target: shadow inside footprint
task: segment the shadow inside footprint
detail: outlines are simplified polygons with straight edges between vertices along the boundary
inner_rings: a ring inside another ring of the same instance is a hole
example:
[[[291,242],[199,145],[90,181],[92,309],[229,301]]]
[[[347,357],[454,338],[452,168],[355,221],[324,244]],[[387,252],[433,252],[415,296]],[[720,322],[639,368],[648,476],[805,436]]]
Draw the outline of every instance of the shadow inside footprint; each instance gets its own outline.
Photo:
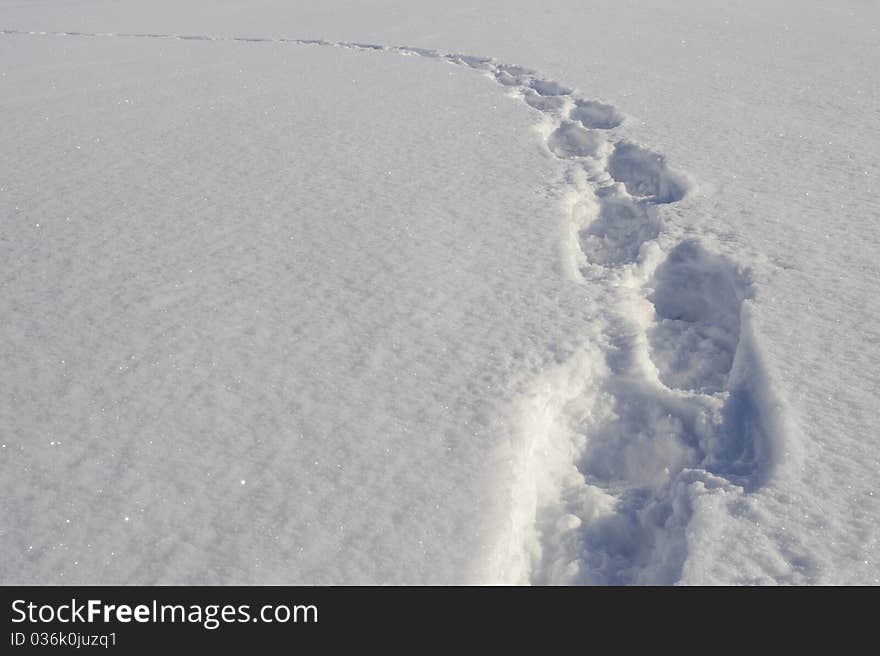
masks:
[[[671,203],[683,199],[689,187],[683,176],[669,169],[663,156],[628,142],[622,142],[617,144],[609,160],[609,173],[615,180],[624,184],[628,192],[635,197],[643,198],[655,203]]]
[[[658,267],[651,282],[654,291],[648,298],[655,306],[656,324],[649,332],[652,359],[664,384],[671,388],[713,393],[725,388],[740,338],[740,312],[743,299],[748,296],[749,282],[726,258],[709,253],[695,241],[685,241],[672,250],[665,262]]]
[[[660,222],[656,214],[656,209],[646,204],[637,202],[628,197],[617,194],[615,188],[598,193],[600,205],[598,218],[579,234],[580,248],[590,263],[605,266],[617,266],[634,262],[638,259],[641,247],[644,243],[657,237],[660,231]]]
[[[583,100],[577,100],[575,106],[570,113],[570,118],[581,123],[585,128],[600,129],[611,129],[620,125],[623,121],[623,117],[617,109],[610,105],[595,101]]]
[[[454,54],[450,54],[446,57],[450,62],[470,67],[479,70],[489,70],[493,69],[492,59],[488,57],[476,56],[461,54],[458,53]]]
[[[604,142],[603,138],[596,133],[587,130],[575,123],[566,121],[550,135],[547,141],[548,148],[559,158],[567,159],[597,156]]]
[[[570,95],[573,90],[554,81],[549,80],[533,79],[530,85],[537,93],[543,96],[557,96]]]
[[[700,445],[712,431],[699,408],[623,380],[609,389],[611,401],[588,434],[589,447],[577,467],[587,483],[614,493],[616,500],[613,512],[586,523],[581,527],[581,541],[585,553],[582,583],[645,584],[670,584],[677,580],[686,555],[684,528],[690,515],[679,485],[682,472],[699,465],[704,456]]]
[[[700,422],[701,415],[692,409],[678,407],[677,402],[664,399],[661,395],[649,393],[639,387],[624,383],[615,386],[611,413],[589,433],[590,447],[578,468],[587,481],[598,484],[606,489],[623,486],[634,488],[656,488],[663,485],[684,468],[698,465],[704,456],[699,446],[706,428]]]
[[[523,85],[523,78],[511,74],[502,70],[497,70],[495,73],[495,78],[500,85],[511,87]]]
[[[523,98],[526,103],[537,110],[544,112],[559,112],[565,105],[565,98],[562,96],[543,96],[527,88],[523,94]]]

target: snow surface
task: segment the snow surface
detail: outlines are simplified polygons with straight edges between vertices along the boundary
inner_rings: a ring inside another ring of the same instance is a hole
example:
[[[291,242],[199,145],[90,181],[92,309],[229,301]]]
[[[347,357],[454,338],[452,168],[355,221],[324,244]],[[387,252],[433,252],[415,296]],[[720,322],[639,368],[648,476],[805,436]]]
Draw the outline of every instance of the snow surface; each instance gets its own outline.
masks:
[[[3,2],[0,6],[0,174],[3,393],[0,397],[0,541],[3,583],[878,583],[880,432],[875,414],[880,366],[877,167],[877,4],[567,1],[545,6],[507,2],[301,2]]]

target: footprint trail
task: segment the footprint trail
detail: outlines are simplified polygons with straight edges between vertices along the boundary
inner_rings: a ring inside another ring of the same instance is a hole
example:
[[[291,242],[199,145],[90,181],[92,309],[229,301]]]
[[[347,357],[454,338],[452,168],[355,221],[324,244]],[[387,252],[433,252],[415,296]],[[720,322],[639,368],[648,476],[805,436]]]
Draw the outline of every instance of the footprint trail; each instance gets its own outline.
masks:
[[[304,39],[197,35],[0,31],[2,35],[167,39],[329,47],[419,57],[472,69],[496,83],[502,92],[542,115],[547,153],[565,165],[572,238],[562,249],[570,254],[572,282],[596,289],[603,302],[604,325],[597,326],[595,343],[585,344],[582,353],[540,377],[515,410],[521,418],[511,463],[513,481],[508,521],[480,577],[485,581],[518,583],[669,584],[678,581],[688,554],[687,531],[695,495],[718,488],[735,497],[757,489],[767,476],[775,433],[768,424],[752,382],[758,367],[754,344],[743,336],[743,308],[753,291],[747,272],[694,237],[662,250],[666,206],[684,200],[691,189],[687,177],[671,168],[663,156],[618,135],[625,116],[610,104],[581,96],[574,88],[543,76],[532,69],[483,57],[414,47]]]

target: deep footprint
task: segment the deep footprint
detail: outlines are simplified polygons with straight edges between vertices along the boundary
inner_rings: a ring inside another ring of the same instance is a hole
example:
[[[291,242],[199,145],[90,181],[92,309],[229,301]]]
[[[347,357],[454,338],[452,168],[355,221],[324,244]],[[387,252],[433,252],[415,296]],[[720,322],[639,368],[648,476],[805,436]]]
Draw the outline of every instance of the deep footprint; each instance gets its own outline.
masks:
[[[660,232],[661,225],[655,208],[647,204],[635,201],[627,195],[620,193],[619,184],[597,191],[600,207],[598,216],[587,228],[580,232],[579,239],[580,246],[589,263],[609,267],[619,266],[635,262],[638,258],[643,244],[656,238]]]
[[[585,128],[598,129],[611,129],[619,126],[623,122],[623,117],[617,109],[610,105],[595,101],[585,100],[577,100],[575,106],[570,113],[570,118],[581,123]]]
[[[625,377],[609,381],[606,390],[609,403],[601,409],[594,424],[585,426],[589,446],[577,466],[586,484],[600,488],[616,497],[613,512],[581,524],[577,530],[583,556],[578,584],[672,584],[678,579],[687,553],[684,530],[689,516],[679,491],[683,473],[699,466],[706,456],[701,448],[715,429],[700,406],[688,404],[661,390],[653,390]]]
[[[649,286],[654,289],[649,298],[656,311],[656,324],[649,332],[651,355],[662,382],[670,388],[707,393],[714,393],[725,389],[740,338],[740,314],[742,302],[749,294],[749,282],[726,258],[709,253],[695,241],[685,241],[672,250],[665,262],[658,267]]]
[[[688,191],[688,185],[683,176],[669,169],[663,156],[629,142],[619,142],[610,157],[608,171],[615,180],[623,183],[630,194],[654,203],[671,203],[682,199]]]
[[[550,136],[547,141],[548,147],[554,155],[562,159],[569,159],[589,157],[597,157],[606,141],[598,133],[589,131],[577,124],[565,120]]]

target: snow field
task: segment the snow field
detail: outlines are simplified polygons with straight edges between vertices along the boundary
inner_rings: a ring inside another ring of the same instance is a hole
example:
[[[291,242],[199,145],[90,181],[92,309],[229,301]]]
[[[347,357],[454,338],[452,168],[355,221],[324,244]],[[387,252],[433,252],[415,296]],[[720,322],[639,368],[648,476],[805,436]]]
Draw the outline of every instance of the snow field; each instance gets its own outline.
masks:
[[[314,77],[298,108],[277,114],[276,134],[318,134],[340,151],[338,168],[314,166],[321,139],[290,145],[302,162],[280,158],[278,171],[316,170],[299,189],[302,209],[286,217],[292,225],[337,203],[347,229],[323,241],[328,223],[305,230],[298,253],[310,266],[291,265],[283,228],[255,229],[246,203],[239,205],[246,229],[230,229],[223,210],[237,194],[259,207],[264,178],[279,182],[264,216],[277,216],[298,193],[256,156],[274,144],[239,125],[240,143],[260,146],[234,170],[257,194],[243,193],[228,175],[209,195],[216,253],[231,237],[241,244],[228,263],[265,259],[268,243],[280,246],[247,285],[250,299],[273,298],[322,269],[331,273],[315,294],[357,290],[300,326],[299,346],[279,327],[290,311],[278,303],[277,322],[255,321],[238,294],[224,299],[222,277],[146,293],[183,324],[201,325],[226,378],[254,368],[238,384],[245,393],[196,412],[218,379],[188,378],[189,355],[177,376],[133,386],[130,372],[112,378],[130,408],[158,393],[168,400],[159,459],[137,446],[142,433],[131,411],[117,412],[118,435],[134,435],[120,458],[105,446],[83,451],[76,438],[82,420],[61,410],[96,399],[96,377],[70,370],[81,387],[52,406],[37,398],[54,387],[51,365],[32,356],[34,328],[59,289],[23,287],[17,271],[54,276],[42,258],[59,245],[51,212],[37,212],[9,155],[6,189],[19,217],[41,225],[42,244],[28,231],[8,234],[14,245],[7,310],[15,398],[2,412],[15,458],[6,459],[9,571],[39,582],[80,567],[79,580],[232,582],[485,581],[520,582],[861,582],[877,580],[876,420],[869,411],[876,393],[876,298],[869,281],[876,278],[872,136],[865,128],[877,87],[864,55],[870,35],[849,17],[868,12],[852,3],[789,12],[782,2],[738,6],[596,3],[563,3],[541,10],[504,3],[409,11],[393,20],[393,4],[347,7],[351,22],[312,8],[274,13],[268,5],[224,25],[232,4],[209,19],[178,10],[173,19],[125,10],[64,10],[36,22],[16,6],[10,26],[69,26],[64,52],[92,26],[91,58],[106,62],[113,35],[129,34],[135,59],[159,53],[173,63],[175,46],[264,48],[255,71],[277,68],[282,41],[352,56],[351,65]],[[45,93],[55,61],[9,88],[6,151],[42,170],[54,194],[66,200],[83,178],[59,172],[24,112]],[[411,157],[404,164],[419,191],[387,190],[367,173],[399,158],[392,144],[410,144],[427,155],[471,128],[483,134],[444,157]],[[362,116],[342,111],[343,124],[304,118],[334,112],[324,93],[349,101],[345,88],[323,84],[338,75],[374,86]],[[113,492],[89,520],[87,487],[110,463],[146,509],[135,512]],[[162,212],[161,188],[144,203],[137,192],[156,185],[129,168],[109,190],[108,200],[131,199],[131,217],[154,204]],[[123,293],[98,302],[115,273],[60,296],[87,302],[89,317],[109,316]],[[97,338],[82,345],[99,354],[128,330],[138,343],[161,344],[152,331],[91,322]],[[398,41],[498,53],[555,71],[557,78],[481,56],[378,44]],[[199,156],[181,172],[198,187],[197,164],[213,171],[216,122],[208,122]],[[436,246],[389,256],[381,246],[424,231],[428,225]],[[192,310],[212,295],[237,309],[208,325]],[[192,93],[190,82],[155,102],[164,123]],[[96,235],[109,249],[136,243],[124,221]],[[224,409],[264,443],[249,451],[235,431],[215,430],[228,419]],[[46,435],[66,462],[19,457]],[[160,521],[155,504],[163,487],[187,505]],[[224,502],[227,486],[207,481],[223,466],[246,497]],[[404,68],[393,51],[457,65]],[[255,334],[231,366],[226,345],[247,328]],[[304,72],[263,82],[262,97],[270,99]],[[319,182],[338,173],[342,194],[311,197]],[[75,252],[100,263],[93,236],[84,231]],[[310,399],[290,415],[310,417],[303,427],[283,415],[290,398]],[[373,346],[349,343],[376,315]],[[92,97],[67,90],[67,117],[89,115],[70,101]],[[190,50],[192,81],[212,55]],[[72,533],[53,528],[78,516],[89,522]],[[332,39],[262,38],[276,30]],[[266,368],[267,336],[277,342],[276,365]],[[64,324],[72,336],[87,334],[76,314]],[[161,534],[161,554],[147,555],[142,544]],[[407,311],[423,317],[414,333],[400,320]],[[92,152],[86,171],[113,170]],[[200,215],[197,194],[176,215]],[[470,241],[469,257],[438,260]],[[422,132],[407,130],[410,116],[428,117]],[[300,308],[309,295],[290,293],[285,306]],[[82,557],[89,538],[104,560]],[[303,467],[311,458],[347,468]],[[401,132],[380,127],[389,110]],[[448,301],[437,279],[460,291]],[[372,235],[370,227],[389,223],[399,228]],[[121,94],[148,107],[134,87]],[[213,434],[215,446],[184,438]],[[394,343],[398,358],[382,356],[384,344]],[[354,372],[345,369],[353,360],[373,363]],[[51,501],[64,498],[70,509],[60,514]],[[381,312],[392,297],[401,314]],[[474,72],[500,84],[482,88]],[[58,144],[67,140],[57,111]],[[6,61],[19,62],[20,39]],[[326,374],[304,384],[307,369]],[[184,248],[171,263],[193,260]],[[40,34],[8,31],[9,40]],[[353,332],[333,330],[343,317]],[[232,161],[221,145],[215,161]],[[392,385],[386,372],[406,372]],[[383,265],[404,276],[382,276]],[[458,306],[453,318],[437,310]]]

